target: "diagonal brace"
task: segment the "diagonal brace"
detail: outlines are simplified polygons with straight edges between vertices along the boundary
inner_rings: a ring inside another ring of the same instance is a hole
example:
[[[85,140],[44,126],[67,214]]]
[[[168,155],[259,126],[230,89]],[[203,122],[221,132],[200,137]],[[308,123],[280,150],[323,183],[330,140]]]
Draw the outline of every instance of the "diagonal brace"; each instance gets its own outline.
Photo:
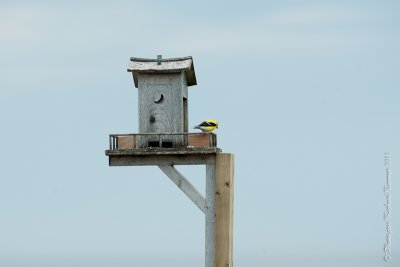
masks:
[[[206,210],[205,199],[188,180],[179,172],[173,167],[175,166],[167,165],[158,165],[159,168],[178,186],[196,205],[204,214]]]

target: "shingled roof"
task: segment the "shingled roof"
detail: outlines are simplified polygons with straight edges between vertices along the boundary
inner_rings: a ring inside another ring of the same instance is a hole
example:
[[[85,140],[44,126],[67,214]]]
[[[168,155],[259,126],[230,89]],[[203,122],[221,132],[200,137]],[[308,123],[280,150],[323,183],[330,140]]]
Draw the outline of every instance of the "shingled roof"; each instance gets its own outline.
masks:
[[[138,73],[179,73],[184,71],[186,76],[187,86],[191,86],[197,84],[193,62],[191,55],[187,57],[176,58],[164,59],[151,59],[139,58],[131,57],[127,71],[132,72],[135,85],[136,89],[138,86]]]

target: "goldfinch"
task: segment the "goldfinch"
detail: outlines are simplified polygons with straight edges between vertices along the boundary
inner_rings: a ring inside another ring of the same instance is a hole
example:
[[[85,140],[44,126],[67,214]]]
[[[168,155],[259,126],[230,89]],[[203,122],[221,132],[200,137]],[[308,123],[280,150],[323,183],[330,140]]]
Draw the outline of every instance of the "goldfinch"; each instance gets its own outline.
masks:
[[[211,132],[218,128],[218,122],[215,120],[205,120],[200,124],[194,127],[194,129],[199,129],[204,132]]]

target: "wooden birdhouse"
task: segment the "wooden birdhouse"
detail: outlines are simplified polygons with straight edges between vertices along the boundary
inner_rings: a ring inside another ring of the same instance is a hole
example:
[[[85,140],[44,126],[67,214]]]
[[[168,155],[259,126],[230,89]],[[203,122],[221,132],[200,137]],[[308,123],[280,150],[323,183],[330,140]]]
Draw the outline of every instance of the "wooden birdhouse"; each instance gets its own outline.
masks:
[[[215,134],[211,133],[189,133],[188,114],[188,87],[197,84],[192,57],[188,57],[165,59],[158,55],[157,59],[148,59],[131,57],[127,71],[132,73],[134,84],[138,91],[138,133],[134,134],[110,135],[110,150],[114,151],[121,150],[133,150],[128,153],[141,153],[145,150],[149,149],[153,152],[157,149],[162,149],[164,153],[168,153],[168,149],[178,150],[184,153],[188,153],[188,148],[190,153],[209,152],[214,152],[217,148],[217,139]]]
[[[184,133],[188,133],[188,86],[197,85],[192,57],[188,57],[168,59],[163,59],[159,55],[157,59],[131,58],[128,71],[132,73],[135,86],[138,90],[138,96],[139,134],[155,134],[166,133],[171,134]],[[171,135],[161,139],[161,147],[165,148],[183,146],[185,141],[182,135]],[[139,147],[160,147],[160,141],[157,136],[153,136],[149,135],[139,140]]]

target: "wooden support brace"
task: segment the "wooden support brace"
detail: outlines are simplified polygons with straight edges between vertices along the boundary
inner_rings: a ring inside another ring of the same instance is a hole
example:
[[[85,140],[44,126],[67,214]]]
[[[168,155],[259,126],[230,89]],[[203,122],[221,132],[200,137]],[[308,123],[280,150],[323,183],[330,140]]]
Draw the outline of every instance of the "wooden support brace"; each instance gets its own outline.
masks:
[[[205,199],[188,180],[178,171],[172,166],[168,165],[158,165],[159,168],[178,186],[196,205],[204,214],[206,210],[205,205]]]
[[[233,212],[234,182],[233,178],[234,174],[234,154],[222,153],[216,155],[216,166],[215,175],[216,181],[215,204],[215,267],[233,267]]]

